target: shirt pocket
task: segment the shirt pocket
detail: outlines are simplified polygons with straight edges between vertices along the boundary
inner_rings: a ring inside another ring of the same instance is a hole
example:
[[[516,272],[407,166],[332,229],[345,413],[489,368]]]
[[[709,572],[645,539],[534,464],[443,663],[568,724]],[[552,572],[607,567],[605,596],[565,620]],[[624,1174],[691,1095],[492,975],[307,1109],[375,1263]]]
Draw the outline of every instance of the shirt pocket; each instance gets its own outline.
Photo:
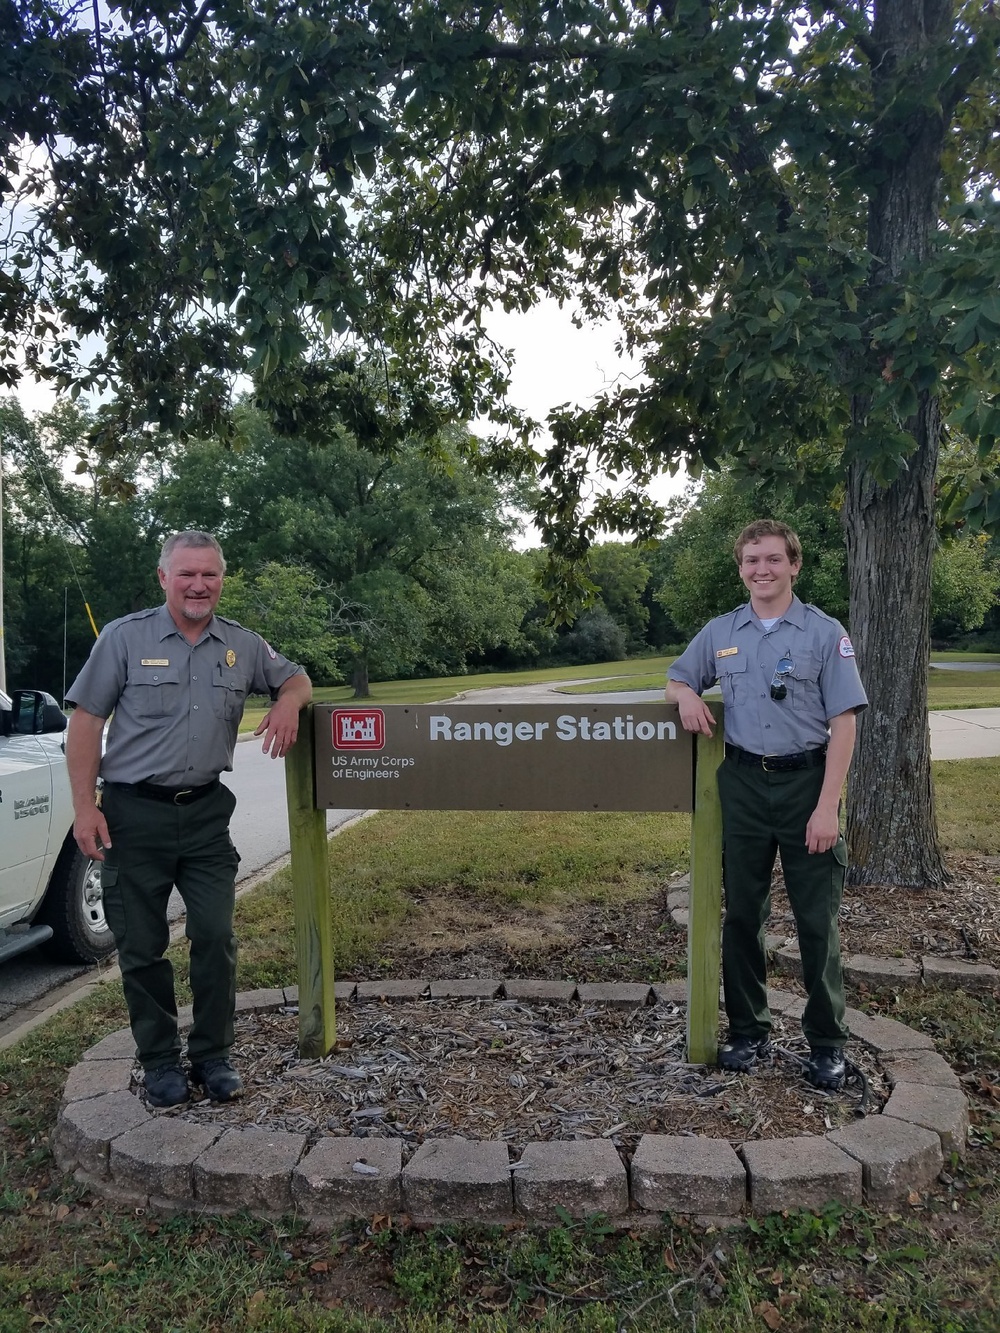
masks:
[[[725,708],[746,702],[748,688],[747,675],[748,660],[746,656],[735,656],[718,660],[716,668]]]
[[[138,716],[149,719],[160,718],[171,715],[179,705],[181,686],[178,668],[141,666],[130,670],[128,686],[135,704],[135,711]]]
[[[789,691],[793,702],[801,705],[818,704],[820,700],[820,676],[822,668],[822,660],[813,654],[800,654],[793,656],[794,669],[788,678]]]
[[[237,669],[220,665],[217,669],[213,681],[213,709],[216,716],[226,721],[238,720],[242,715],[247,693],[247,680],[244,674]]]

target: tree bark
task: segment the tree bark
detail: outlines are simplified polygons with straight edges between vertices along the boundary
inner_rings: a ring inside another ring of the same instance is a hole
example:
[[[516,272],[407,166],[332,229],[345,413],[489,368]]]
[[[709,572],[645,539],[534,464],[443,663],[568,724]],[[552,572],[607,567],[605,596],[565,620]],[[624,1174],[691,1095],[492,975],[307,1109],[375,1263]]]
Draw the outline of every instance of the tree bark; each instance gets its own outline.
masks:
[[[935,541],[933,481],[936,469],[940,424],[937,400],[927,396],[919,416],[923,440],[905,473],[888,489],[874,482],[860,463],[849,468],[845,504],[852,634],[870,703],[859,719],[859,739],[848,792],[849,881],[855,884],[891,884],[928,888],[941,886],[947,878],[937,842],[927,713],[931,564]]]
[[[368,662],[365,657],[354,661],[352,671],[353,699],[366,699],[370,697]]]
[[[934,487],[942,429],[938,397],[927,391],[919,395],[917,413],[904,424],[914,440],[914,450],[892,485],[879,485],[861,457],[848,466],[844,514],[847,543],[852,631],[870,703],[860,719],[859,740],[848,795],[848,835],[851,883],[937,888],[947,879],[937,839],[927,712],[931,570],[935,541]],[[875,7],[871,74],[876,114],[868,163],[875,181],[868,207],[868,247],[874,259],[872,291],[894,285],[908,268],[928,255],[938,216],[945,120],[931,97],[916,101],[902,94],[921,76],[925,61],[938,59],[952,24],[949,0],[879,0]],[[855,430],[864,433],[870,398],[859,393],[851,403]],[[892,374],[888,358],[879,371]]]

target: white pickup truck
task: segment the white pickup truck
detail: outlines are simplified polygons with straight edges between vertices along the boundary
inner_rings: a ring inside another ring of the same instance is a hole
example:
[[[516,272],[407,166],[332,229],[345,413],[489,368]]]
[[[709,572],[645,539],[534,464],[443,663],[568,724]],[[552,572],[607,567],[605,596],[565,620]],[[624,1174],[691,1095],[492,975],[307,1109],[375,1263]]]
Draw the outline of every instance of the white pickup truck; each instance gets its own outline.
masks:
[[[81,855],[72,836],[73,812],[65,755],[66,716],[52,697],[38,690],[15,690],[10,697],[0,690],[0,962],[38,945],[53,959],[73,963],[94,963],[114,952],[115,944],[104,914],[98,865]]]

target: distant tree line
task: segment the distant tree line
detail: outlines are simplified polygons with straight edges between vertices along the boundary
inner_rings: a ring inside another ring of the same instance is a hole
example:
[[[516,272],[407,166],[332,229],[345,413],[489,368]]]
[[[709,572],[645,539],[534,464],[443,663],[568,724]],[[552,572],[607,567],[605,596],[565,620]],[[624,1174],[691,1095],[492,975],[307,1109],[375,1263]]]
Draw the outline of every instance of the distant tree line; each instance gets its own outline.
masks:
[[[32,419],[10,398],[0,401],[0,441],[4,462],[5,621],[8,682],[44,687],[59,697],[88,654],[95,626],[161,600],[155,572],[158,549],[170,531],[197,526],[218,533],[227,554],[228,574],[221,611],[262,632],[325,684],[351,682],[363,696],[370,680],[613,661],[679,649],[706,619],[739,603],[744,594],[731,553],[733,536],[755,515],[790,521],[802,535],[806,558],[797,591],[846,621],[848,601],[843,535],[835,505],[786,501],[762,488],[759,493],[723,470],[671,503],[668,535],[645,548],[607,541],[590,547],[582,568],[590,602],[566,623],[554,623],[542,591],[546,551],[515,549],[529,494],[476,472],[453,429],[432,441],[360,441],[340,420],[317,434],[283,434],[249,403],[241,410],[242,447],[212,441],[142,440],[111,469],[85,452],[93,417],[70,403]],[[960,534],[941,540],[934,564],[933,637],[937,644],[1000,647],[1000,552],[983,536]]]

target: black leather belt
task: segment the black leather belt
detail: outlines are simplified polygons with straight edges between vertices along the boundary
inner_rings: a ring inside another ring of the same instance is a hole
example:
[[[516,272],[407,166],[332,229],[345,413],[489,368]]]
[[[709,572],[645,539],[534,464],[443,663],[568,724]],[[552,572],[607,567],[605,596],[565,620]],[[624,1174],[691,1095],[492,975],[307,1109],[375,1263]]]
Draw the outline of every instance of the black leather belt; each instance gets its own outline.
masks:
[[[826,751],[825,746],[793,754],[777,755],[759,755],[727,743],[725,747],[725,755],[739,764],[762,769],[768,772],[780,772],[801,770],[821,766],[825,763]]]
[[[198,786],[176,787],[158,785],[146,782],[132,784],[115,782],[104,784],[112,789],[126,792],[142,797],[178,805],[186,805],[206,797],[219,787],[219,780],[215,778],[212,782]]]

